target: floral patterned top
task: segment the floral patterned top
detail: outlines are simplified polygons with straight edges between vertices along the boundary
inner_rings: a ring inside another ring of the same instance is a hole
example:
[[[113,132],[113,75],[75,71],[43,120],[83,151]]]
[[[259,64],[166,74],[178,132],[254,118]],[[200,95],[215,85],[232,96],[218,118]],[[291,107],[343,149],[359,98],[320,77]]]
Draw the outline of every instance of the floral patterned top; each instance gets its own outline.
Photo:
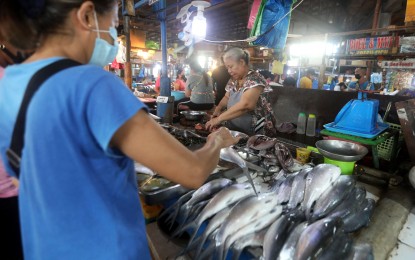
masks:
[[[274,136],[276,132],[275,127],[275,119],[270,102],[269,103],[268,95],[272,90],[268,85],[264,77],[260,74],[252,70],[248,72],[242,87],[238,91],[237,86],[237,80],[230,79],[226,87],[226,91],[229,92],[230,96],[227,107],[228,109],[240,101],[243,93],[250,88],[263,87],[264,89],[257,102],[256,107],[253,111],[234,119],[228,121],[229,128],[247,133],[248,135],[261,134],[269,136]]]

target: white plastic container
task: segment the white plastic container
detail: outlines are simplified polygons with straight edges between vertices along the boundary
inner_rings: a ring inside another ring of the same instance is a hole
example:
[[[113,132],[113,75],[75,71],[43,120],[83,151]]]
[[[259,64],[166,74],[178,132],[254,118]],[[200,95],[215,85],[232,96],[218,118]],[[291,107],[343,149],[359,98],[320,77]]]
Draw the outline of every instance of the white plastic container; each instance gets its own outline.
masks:
[[[298,118],[297,124],[297,128],[296,130],[297,134],[305,134],[306,126],[306,117],[305,113],[299,113]]]
[[[314,114],[309,114],[307,122],[306,135],[309,136],[315,136],[316,132],[316,119]]]

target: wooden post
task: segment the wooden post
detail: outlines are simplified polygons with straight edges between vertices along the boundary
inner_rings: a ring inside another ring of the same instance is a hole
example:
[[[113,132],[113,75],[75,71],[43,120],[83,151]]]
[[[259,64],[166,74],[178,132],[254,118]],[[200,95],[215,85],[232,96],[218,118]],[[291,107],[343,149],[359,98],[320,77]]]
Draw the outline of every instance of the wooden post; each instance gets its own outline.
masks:
[[[320,67],[320,72],[318,84],[318,88],[321,89],[323,88],[324,80],[326,65],[326,48],[328,35],[326,32],[324,39],[324,52],[322,58],[322,63]]]
[[[134,7],[134,0],[124,0],[123,3],[124,29],[125,40],[126,50],[126,60],[124,68],[124,80],[125,84],[129,87],[130,91],[132,88],[132,71],[130,57],[131,50],[130,31],[130,16],[134,16],[135,12]]]

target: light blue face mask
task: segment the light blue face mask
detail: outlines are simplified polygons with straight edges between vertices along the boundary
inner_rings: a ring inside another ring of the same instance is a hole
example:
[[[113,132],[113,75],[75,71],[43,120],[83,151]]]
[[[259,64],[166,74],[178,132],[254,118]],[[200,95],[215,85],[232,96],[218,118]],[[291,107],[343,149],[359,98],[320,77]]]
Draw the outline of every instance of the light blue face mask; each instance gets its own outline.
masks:
[[[97,17],[94,10],[94,15],[96,26],[97,24],[97,28],[95,31],[99,34],[95,41],[95,45],[89,64],[93,64],[102,67],[107,65],[112,62],[115,58],[118,52],[118,48],[117,33],[115,27],[111,26],[108,31],[106,30],[100,30],[99,27]],[[109,44],[108,42],[100,37],[100,32],[109,33],[111,37],[112,37],[114,41],[114,45]]]

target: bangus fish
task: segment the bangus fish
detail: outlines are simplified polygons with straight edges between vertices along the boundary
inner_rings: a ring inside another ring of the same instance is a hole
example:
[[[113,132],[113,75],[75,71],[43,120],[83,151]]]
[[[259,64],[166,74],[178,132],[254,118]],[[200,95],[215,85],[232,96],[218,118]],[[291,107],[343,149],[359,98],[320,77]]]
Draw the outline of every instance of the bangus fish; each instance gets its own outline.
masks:
[[[315,206],[313,207],[313,211],[310,218],[314,221],[321,218],[326,216],[338,205],[342,202],[347,195],[351,192],[355,185],[355,181],[353,177],[346,175],[340,175],[337,179],[321,196],[316,202]]]
[[[184,226],[182,229],[177,231],[178,234],[188,229],[193,229],[194,233],[191,239],[195,236],[201,224],[206,220],[210,218],[223,209],[227,208],[246,197],[254,195],[254,193],[249,184],[235,184],[225,188],[216,194],[208,203],[204,208],[198,217],[193,221]]]
[[[333,238],[335,234],[338,230],[342,223],[341,218],[324,218],[309,225],[301,234],[298,240],[295,251],[294,259],[301,260],[305,260],[311,258],[319,249],[324,247]]]
[[[306,183],[306,188],[304,198],[305,211],[307,218],[309,218],[313,209],[314,205],[326,189],[331,186],[341,174],[340,168],[336,166],[328,164],[320,164],[315,167],[308,173]]]
[[[264,238],[267,228],[265,228],[257,232],[249,234],[235,241],[235,242],[232,247],[232,259],[235,260],[239,259],[242,252],[246,247],[259,247],[263,246]]]
[[[278,260],[290,260],[294,259],[294,256],[296,248],[299,238],[303,231],[307,228],[308,224],[307,222],[303,222],[298,225],[291,231],[280,252],[278,256]]]
[[[238,239],[251,233],[254,233],[259,231],[266,227],[271,225],[281,214],[282,210],[282,206],[278,206],[274,207],[270,207],[263,213],[261,217],[257,218],[232,234],[226,239],[224,251],[222,251],[223,260],[226,256],[226,254],[233,243]]]
[[[215,238],[215,242],[216,250],[219,254],[224,251],[225,243],[228,237],[235,232],[244,226],[253,221],[261,217],[269,211],[263,209],[271,209],[275,208],[278,204],[275,194],[268,194],[257,197],[250,197],[242,201],[235,206],[231,211],[229,215],[222,224],[220,229],[218,233]]]
[[[245,161],[233,148],[229,147],[226,148],[222,148],[220,152],[220,158],[226,161],[232,162],[239,166],[241,168],[242,168],[244,174],[247,178],[257,196],[257,192],[251,176]]]
[[[177,208],[174,214],[173,220],[171,226],[174,223],[179,212],[181,213],[183,223],[185,223],[193,207],[198,203],[204,200],[209,199],[218,192],[224,188],[231,185],[233,183],[231,180],[224,178],[219,178],[221,179],[216,179],[209,182],[203,185],[193,193],[191,198],[184,204],[181,207]]]

